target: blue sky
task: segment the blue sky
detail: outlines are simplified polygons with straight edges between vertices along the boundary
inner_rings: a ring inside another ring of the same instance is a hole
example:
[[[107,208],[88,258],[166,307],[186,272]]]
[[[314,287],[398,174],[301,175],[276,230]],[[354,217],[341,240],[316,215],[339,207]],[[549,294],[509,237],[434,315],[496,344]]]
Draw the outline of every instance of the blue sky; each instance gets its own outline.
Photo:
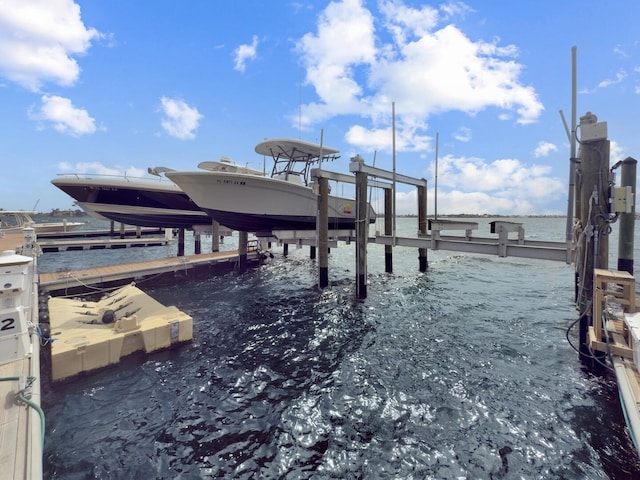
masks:
[[[558,110],[571,122],[571,47],[577,46],[578,118],[589,110],[608,123],[612,162],[640,155],[637,115],[640,110],[640,43],[637,31],[640,3],[633,1],[475,1],[442,3],[405,0],[279,1],[136,1],[4,0],[0,9],[0,153],[2,164],[0,208],[49,210],[72,208],[72,199],[49,183],[58,173],[94,173],[144,175],[148,166],[161,166],[193,171],[199,162],[227,156],[236,162],[262,168],[263,158],[254,153],[254,146],[265,138],[288,137],[319,142],[322,130],[325,145],[340,149],[342,157],[329,168],[347,174],[349,158],[358,153],[379,168],[392,169],[392,103],[395,107],[397,172],[429,180],[428,211],[433,214],[435,139],[439,135],[438,213],[565,214],[569,144]],[[415,188],[398,185],[397,202],[398,213],[416,213]]]

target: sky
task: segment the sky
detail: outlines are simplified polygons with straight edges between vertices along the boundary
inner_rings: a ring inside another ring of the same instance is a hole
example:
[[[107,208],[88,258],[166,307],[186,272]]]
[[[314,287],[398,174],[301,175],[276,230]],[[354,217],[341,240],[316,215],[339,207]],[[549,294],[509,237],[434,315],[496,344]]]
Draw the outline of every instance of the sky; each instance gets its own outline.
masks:
[[[163,166],[179,170],[195,170],[199,162],[227,157],[239,163],[262,169],[266,160],[254,152],[255,145],[267,138],[297,138],[339,149],[342,157],[324,169],[348,174],[350,157],[361,155],[367,164],[391,171],[395,162],[397,173],[428,180],[428,214],[433,215],[437,197],[437,214],[566,214],[570,144],[560,113],[571,123],[572,47],[577,47],[577,117],[591,111],[606,125],[611,146],[610,164],[640,154],[637,116],[640,112],[640,38],[637,33],[640,2],[591,0],[489,1],[444,2],[385,0],[287,1],[131,0],[0,0],[0,208],[42,211],[75,208],[72,199],[50,183],[58,174],[71,173],[144,176],[148,167]],[[396,205],[398,214],[417,213],[416,187],[397,184]],[[350,185],[336,185],[339,191],[349,194]]]

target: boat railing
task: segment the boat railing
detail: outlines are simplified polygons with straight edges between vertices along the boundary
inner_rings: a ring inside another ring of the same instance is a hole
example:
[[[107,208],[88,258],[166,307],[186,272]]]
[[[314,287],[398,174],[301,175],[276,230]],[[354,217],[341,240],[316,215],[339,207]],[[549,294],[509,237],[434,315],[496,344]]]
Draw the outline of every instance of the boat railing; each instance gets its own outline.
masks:
[[[59,177],[70,177],[80,179],[105,178],[109,178],[120,179],[130,182],[139,181],[167,183],[173,183],[168,179],[162,176],[148,176],[140,177],[134,176],[109,174],[87,173],[62,173],[56,175]]]

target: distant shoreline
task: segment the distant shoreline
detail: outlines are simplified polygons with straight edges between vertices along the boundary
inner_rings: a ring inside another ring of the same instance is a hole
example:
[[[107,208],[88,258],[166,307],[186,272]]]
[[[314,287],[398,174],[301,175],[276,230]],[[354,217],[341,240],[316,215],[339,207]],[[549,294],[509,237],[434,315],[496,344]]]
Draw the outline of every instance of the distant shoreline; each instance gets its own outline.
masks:
[[[530,214],[526,215],[512,214],[442,214],[437,217],[442,218],[511,218],[515,217],[528,218],[565,218],[567,215],[555,214]],[[35,217],[84,217],[89,216],[86,212],[80,209],[74,210],[64,210],[54,209],[49,212],[38,212],[32,215]],[[398,218],[417,218],[417,214],[404,214],[402,215],[397,215]],[[428,216],[428,218],[434,218],[433,214]],[[384,215],[378,215],[381,217]]]

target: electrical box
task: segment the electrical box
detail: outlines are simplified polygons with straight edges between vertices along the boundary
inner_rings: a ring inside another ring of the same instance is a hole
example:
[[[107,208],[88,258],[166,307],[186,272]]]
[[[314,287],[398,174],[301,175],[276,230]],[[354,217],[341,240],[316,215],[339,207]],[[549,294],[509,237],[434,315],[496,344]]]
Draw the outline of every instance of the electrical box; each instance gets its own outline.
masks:
[[[614,187],[612,190],[612,194],[611,201],[614,212],[619,213],[630,213],[633,211],[634,201],[634,196],[631,186],[627,186],[623,187]]]
[[[595,141],[604,140],[607,138],[607,122],[601,122],[597,123],[580,123],[580,143]]]

